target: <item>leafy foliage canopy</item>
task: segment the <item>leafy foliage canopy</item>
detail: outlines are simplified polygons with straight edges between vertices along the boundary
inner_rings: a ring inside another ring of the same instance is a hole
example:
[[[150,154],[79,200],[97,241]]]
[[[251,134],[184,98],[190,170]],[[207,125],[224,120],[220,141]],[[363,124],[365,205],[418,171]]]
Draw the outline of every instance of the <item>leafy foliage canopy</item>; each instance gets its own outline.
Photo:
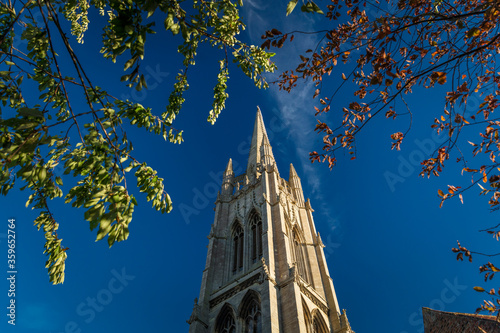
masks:
[[[259,88],[268,86],[262,74],[267,71],[274,71],[275,66],[270,60],[273,54],[239,40],[238,35],[244,27],[239,15],[239,4],[229,0],[212,1],[198,0],[188,3],[176,0],[133,0],[120,1],[88,0],[53,1],[43,0],[9,1],[0,2],[0,99],[1,103],[0,138],[0,192],[5,196],[20,182],[20,188],[31,192],[26,205],[40,211],[34,225],[45,232],[45,252],[48,256],[47,265],[51,283],[63,283],[67,248],[62,247],[55,215],[48,206],[52,199],[64,196],[66,203],[85,209],[84,217],[89,222],[91,230],[97,229],[97,241],[107,237],[109,246],[128,238],[130,224],[137,201],[129,191],[127,180],[132,172],[141,192],[145,192],[154,209],[164,213],[172,210],[172,202],[164,187],[163,180],[146,162],[137,160],[133,155],[133,146],[126,134],[127,126],[135,126],[157,135],[172,143],[182,143],[182,132],[172,126],[184,102],[184,93],[189,88],[187,71],[195,62],[199,46],[205,43],[220,51],[220,70],[214,90],[214,101],[207,121],[214,123],[225,105],[229,63],[231,59]],[[120,57],[125,59],[122,81],[138,90],[148,87],[141,68],[148,36],[156,32],[156,23],[163,23],[163,29],[177,36],[173,37],[183,58],[165,111],[158,115],[140,104],[116,98],[92,83],[90,72],[81,63],[71,44],[76,42],[83,43],[92,12],[107,18],[103,27],[101,54],[114,63]],[[63,165],[65,177],[74,177],[78,182],[65,195],[62,189],[63,179],[53,171],[57,165]],[[38,87],[39,95],[32,91]]]

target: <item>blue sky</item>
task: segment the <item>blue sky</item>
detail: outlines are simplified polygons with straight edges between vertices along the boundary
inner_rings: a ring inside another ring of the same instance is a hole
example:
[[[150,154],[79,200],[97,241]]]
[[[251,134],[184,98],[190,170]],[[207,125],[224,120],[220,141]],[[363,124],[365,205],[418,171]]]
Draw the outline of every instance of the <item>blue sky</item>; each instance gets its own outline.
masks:
[[[136,158],[147,161],[165,180],[166,188],[175,203],[173,213],[162,215],[153,210],[142,195],[138,195],[139,204],[130,227],[130,239],[109,249],[105,241],[95,242],[95,232],[91,232],[82,211],[56,203],[53,208],[60,223],[59,235],[69,248],[65,284],[56,286],[50,285],[44,264],[43,235],[32,224],[37,212],[24,208],[28,193],[15,191],[1,199],[0,252],[7,253],[7,220],[15,217],[18,274],[16,284],[17,321],[15,328],[7,324],[6,310],[8,285],[5,277],[0,284],[1,315],[0,332],[66,332],[186,332],[194,298],[198,296],[206,256],[207,236],[214,218],[214,203],[226,162],[232,157],[235,171],[241,173],[246,162],[257,104],[261,109],[280,174],[287,180],[289,164],[293,163],[302,181],[305,196],[311,199],[316,226],[326,246],[325,252],[341,308],[346,308],[353,329],[357,332],[381,332],[412,333],[423,332],[420,308],[424,306],[447,311],[473,312],[483,298],[471,288],[477,285],[495,287],[491,282],[484,284],[478,272],[478,264],[488,261],[477,257],[472,264],[456,262],[450,249],[460,240],[472,248],[493,253],[494,240],[476,231],[497,224],[497,214],[489,213],[487,203],[475,187],[466,194],[463,205],[457,201],[447,202],[440,210],[437,189],[450,184],[468,184],[469,178],[460,176],[460,167],[450,161],[445,174],[437,179],[418,178],[420,160],[443,140],[430,130],[430,122],[442,109],[442,100],[439,94],[419,91],[408,100],[414,112],[413,127],[400,152],[390,150],[389,134],[406,128],[405,121],[375,120],[378,131],[367,130],[358,140],[356,160],[350,162],[347,156],[331,171],[324,165],[309,163],[308,152],[321,148],[321,138],[312,131],[315,125],[311,86],[305,83],[290,94],[280,92],[274,87],[266,91],[257,90],[236,68],[230,68],[229,95],[225,110],[214,126],[206,122],[218,68],[217,55],[210,48],[202,47],[195,67],[190,70],[190,84],[184,107],[174,125],[184,130],[184,144],[173,145],[139,130],[133,130],[128,136],[133,140]],[[163,111],[181,60],[174,49],[175,41],[169,34],[160,33],[150,38],[143,68],[148,75],[149,90],[138,93],[126,90],[120,82],[121,64],[114,65],[98,55],[100,31],[92,25],[83,45],[74,47],[85,54],[83,64],[92,67],[90,73],[94,82],[115,94],[151,107],[159,114]],[[274,26],[284,32],[297,29],[311,31],[318,27],[312,16],[304,16],[297,12],[285,19],[285,2],[278,6],[267,1],[247,1],[242,12],[248,26],[241,38],[260,45],[260,34]],[[276,57],[280,69],[288,69],[298,62],[297,51],[314,46],[315,36],[299,37]],[[335,85],[341,73],[333,73],[330,83]],[[348,91],[335,104],[347,103]]]

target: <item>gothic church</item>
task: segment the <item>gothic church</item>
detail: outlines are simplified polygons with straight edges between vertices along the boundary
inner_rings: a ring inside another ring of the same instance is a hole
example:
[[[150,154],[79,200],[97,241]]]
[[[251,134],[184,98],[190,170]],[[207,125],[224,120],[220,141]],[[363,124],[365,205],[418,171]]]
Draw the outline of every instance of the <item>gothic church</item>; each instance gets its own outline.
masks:
[[[222,186],[215,204],[215,217],[210,233],[206,266],[203,274],[200,294],[188,323],[191,333],[352,333],[345,311],[341,312],[325,258],[321,239],[315,228],[310,201],[304,199],[301,182],[292,164],[288,181],[280,177],[265,128],[260,110],[258,109],[256,117],[246,173],[241,175],[234,175],[231,158],[224,173]]]

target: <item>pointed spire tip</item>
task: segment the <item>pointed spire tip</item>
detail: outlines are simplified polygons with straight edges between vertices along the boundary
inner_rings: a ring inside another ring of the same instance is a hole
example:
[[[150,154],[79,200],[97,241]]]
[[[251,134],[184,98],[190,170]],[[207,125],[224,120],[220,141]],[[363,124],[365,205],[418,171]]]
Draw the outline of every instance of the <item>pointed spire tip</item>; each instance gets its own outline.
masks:
[[[257,111],[256,115],[251,143],[248,161],[247,166],[247,172],[251,171],[250,170],[250,166],[253,165],[254,167],[260,162],[261,158],[260,152],[262,144],[264,137],[266,136],[267,142],[264,141],[267,145],[268,141],[266,129],[264,124],[262,114],[260,109],[257,105]]]
[[[225,171],[225,174],[232,173],[233,173],[232,163],[232,159],[230,157]]]

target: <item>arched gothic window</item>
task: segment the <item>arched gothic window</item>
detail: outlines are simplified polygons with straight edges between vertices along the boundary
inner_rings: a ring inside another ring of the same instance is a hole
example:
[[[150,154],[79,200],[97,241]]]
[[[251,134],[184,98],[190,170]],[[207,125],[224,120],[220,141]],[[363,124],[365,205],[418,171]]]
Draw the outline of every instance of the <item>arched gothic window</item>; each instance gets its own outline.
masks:
[[[306,263],[303,251],[303,246],[300,241],[297,233],[295,229],[292,232],[293,242],[293,246],[295,258],[296,263],[299,275],[303,278],[308,282],[311,282],[311,278],[310,280],[307,272]]]
[[[327,333],[328,331],[328,329],[324,321],[321,316],[321,315],[316,313],[314,316],[313,323],[313,333]]]
[[[255,292],[250,291],[243,299],[242,304],[240,315],[243,320],[244,326],[243,333],[262,333],[262,323],[261,318],[260,303],[258,297]]]
[[[259,307],[256,301],[254,301],[251,307],[250,307],[245,319],[245,328],[244,332],[247,333],[260,333],[262,332],[261,323],[261,319],[260,321],[261,316]]]
[[[239,223],[237,223],[233,230],[232,237],[233,242],[232,247],[233,245],[232,252],[233,256],[232,261],[232,268],[233,274],[243,269],[243,258],[244,240],[244,236],[243,229]]]
[[[236,326],[234,317],[232,313],[232,311],[229,306],[224,306],[219,314],[217,318],[216,324],[215,333],[235,333],[236,331]]]
[[[257,213],[253,213],[250,218],[251,242],[251,257],[252,263],[254,263],[261,258],[263,253],[262,246],[262,220]]]
[[[304,301],[302,302],[304,317],[304,319],[306,327],[306,333],[311,333],[311,319],[309,311]]]

